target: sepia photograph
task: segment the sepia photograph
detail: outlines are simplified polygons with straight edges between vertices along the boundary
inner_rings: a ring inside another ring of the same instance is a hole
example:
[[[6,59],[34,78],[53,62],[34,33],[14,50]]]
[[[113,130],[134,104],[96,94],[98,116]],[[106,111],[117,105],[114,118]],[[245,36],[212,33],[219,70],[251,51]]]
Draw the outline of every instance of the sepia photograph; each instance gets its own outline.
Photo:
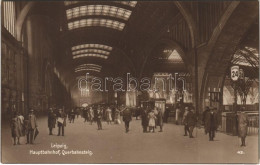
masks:
[[[21,0],[14,1],[2,0],[1,6],[1,163],[8,164],[180,164],[259,164],[259,0],[242,1],[169,0],[155,1],[151,0],[129,1],[96,0],[68,1],[49,0],[51,1]]]

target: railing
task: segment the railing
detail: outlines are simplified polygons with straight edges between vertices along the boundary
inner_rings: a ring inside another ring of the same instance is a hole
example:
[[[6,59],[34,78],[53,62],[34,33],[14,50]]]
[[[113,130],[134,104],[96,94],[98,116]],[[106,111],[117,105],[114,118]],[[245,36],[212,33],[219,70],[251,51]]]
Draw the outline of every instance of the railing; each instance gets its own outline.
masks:
[[[226,133],[229,134],[233,135],[233,136],[237,135],[238,128],[237,125],[237,119],[235,114],[233,113],[227,113],[222,115],[221,130]],[[248,125],[248,135],[254,135],[258,134],[259,128],[259,118],[258,113],[248,113],[249,122]]]

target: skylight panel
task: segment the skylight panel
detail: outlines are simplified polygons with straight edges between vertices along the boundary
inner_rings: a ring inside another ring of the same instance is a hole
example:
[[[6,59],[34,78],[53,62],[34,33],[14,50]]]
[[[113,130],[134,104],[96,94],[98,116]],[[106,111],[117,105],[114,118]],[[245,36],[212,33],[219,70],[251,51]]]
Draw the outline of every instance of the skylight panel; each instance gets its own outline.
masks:
[[[73,18],[76,18],[80,16],[90,16],[94,15],[99,16],[109,16],[119,18],[124,20],[128,20],[132,12],[132,11],[114,6],[104,5],[87,5],[83,6],[80,6],[69,9],[66,10],[67,19],[69,20]]]
[[[127,6],[134,7],[136,6],[137,2],[138,1],[111,1],[115,3],[120,3]],[[83,1],[64,1],[65,6],[70,6],[68,5],[76,4],[81,2]]]
[[[98,44],[83,44],[81,45],[73,46],[72,49],[72,51],[80,49],[88,48],[97,49],[102,49],[108,51],[112,51],[112,47],[106,45]]]
[[[89,54],[85,54],[77,55],[73,56],[73,60],[74,59],[85,57],[97,57],[101,58],[106,59],[109,57],[105,55],[95,54],[87,53]]]
[[[120,3],[127,6],[134,7],[136,6],[137,2],[138,1],[112,1],[116,3]]]
[[[174,49],[170,55],[169,54],[168,60],[169,60],[173,62],[183,62],[182,58],[181,57],[177,51],[175,50]]]
[[[70,22],[68,24],[68,29],[71,30],[83,27],[85,27],[98,26],[110,28],[122,31],[124,29],[125,25],[125,23],[123,23],[113,20],[106,19],[102,19],[102,21],[101,23],[101,19],[82,19],[82,20]],[[118,26],[115,26],[116,25]]]
[[[102,66],[95,64],[82,64],[77,67],[93,67],[102,68]]]
[[[92,69],[82,69],[78,70],[75,70],[75,72],[85,71],[89,71],[100,72],[100,70]]]
[[[94,53],[92,52],[106,55],[108,55],[110,54],[110,52],[102,50],[96,49],[82,49],[84,50],[80,50],[72,52],[73,55],[75,55],[87,53]]]

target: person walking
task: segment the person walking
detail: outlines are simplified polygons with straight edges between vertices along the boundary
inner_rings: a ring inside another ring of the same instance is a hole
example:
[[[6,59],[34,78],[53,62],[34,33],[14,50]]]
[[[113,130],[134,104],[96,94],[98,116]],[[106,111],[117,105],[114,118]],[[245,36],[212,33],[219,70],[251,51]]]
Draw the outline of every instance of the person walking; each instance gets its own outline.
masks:
[[[61,132],[63,137],[64,135],[64,128],[66,125],[66,114],[61,110],[63,109],[59,109],[59,111],[57,115],[57,119],[58,125],[57,123],[58,127],[58,135],[56,136],[60,136]]]
[[[129,126],[130,122],[132,119],[132,114],[130,110],[128,109],[130,108],[125,108],[127,109],[123,110],[123,121],[125,122],[125,126],[126,132],[127,134],[129,131]]]
[[[48,121],[49,135],[53,135],[52,131],[53,129],[54,127],[55,129],[56,119],[56,114],[54,113],[52,108],[50,108],[48,115]]]
[[[162,109],[159,108],[157,117],[157,121],[159,128],[160,126],[160,131],[158,132],[163,132],[163,114]]]
[[[27,130],[28,128],[27,135],[27,143],[25,144],[33,144],[34,138],[34,134],[35,130],[37,127],[37,120],[35,114],[34,116],[34,111],[35,110],[31,109],[28,116],[28,125]]]
[[[214,112],[214,108],[210,108],[208,112],[206,112],[204,121],[205,123],[205,132],[206,134],[209,133],[209,141],[213,141],[215,136],[215,132],[217,129],[217,115],[215,111]]]
[[[143,111],[141,117],[142,121],[143,133],[147,133],[147,129],[149,121],[148,116],[148,110],[147,109],[143,109]]]
[[[149,131],[154,133],[155,131],[156,116],[154,112],[154,110],[153,110],[148,113],[149,125]]]
[[[100,106],[97,110],[97,117],[96,115],[97,122],[98,130],[102,130],[102,122],[101,122],[103,114],[100,108]]]
[[[182,122],[184,126],[184,134],[185,132],[184,136],[188,136],[187,132],[188,134],[188,126],[187,119],[187,115],[189,111],[188,107],[185,107],[185,111],[183,115]]]
[[[238,135],[241,139],[241,147],[246,146],[245,141],[247,135],[249,120],[248,116],[245,112],[245,107],[242,107],[240,113],[239,111],[237,115],[238,127]]]
[[[194,138],[193,135],[193,131],[196,124],[196,117],[194,109],[192,108],[188,113],[186,119],[187,117],[187,123],[189,135],[190,138]]]

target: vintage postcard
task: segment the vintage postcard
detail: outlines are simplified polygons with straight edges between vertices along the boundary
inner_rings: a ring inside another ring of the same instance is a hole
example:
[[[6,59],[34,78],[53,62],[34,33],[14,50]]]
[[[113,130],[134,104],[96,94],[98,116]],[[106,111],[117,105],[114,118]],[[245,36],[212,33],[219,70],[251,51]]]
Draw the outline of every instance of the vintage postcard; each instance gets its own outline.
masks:
[[[1,163],[8,164],[109,164],[113,163],[128,164],[186,164],[251,163],[258,164],[259,116],[259,1],[151,1],[115,1],[107,0],[69,1],[4,1],[1,5]]]

